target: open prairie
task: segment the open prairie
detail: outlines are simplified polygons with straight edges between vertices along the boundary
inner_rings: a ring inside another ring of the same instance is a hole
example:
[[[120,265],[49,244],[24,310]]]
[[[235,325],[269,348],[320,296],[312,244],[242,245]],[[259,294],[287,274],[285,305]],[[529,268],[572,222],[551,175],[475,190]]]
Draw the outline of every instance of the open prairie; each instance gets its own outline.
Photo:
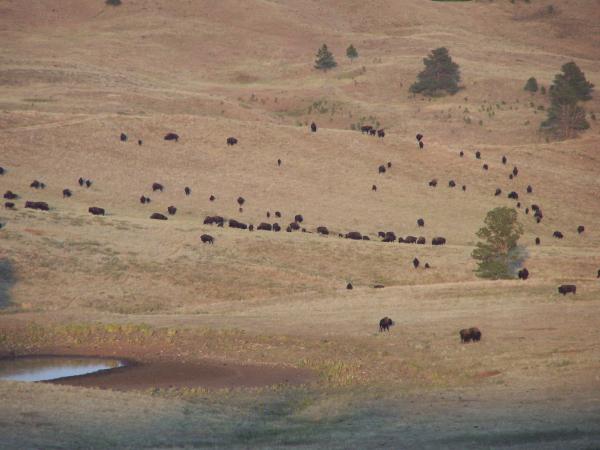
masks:
[[[72,355],[117,356],[155,367],[138,383],[80,381],[45,383],[0,382],[0,448],[528,448],[600,448],[600,195],[600,93],[584,104],[591,127],[575,139],[557,142],[538,132],[550,103],[547,95],[523,91],[524,82],[533,75],[547,90],[563,64],[574,60],[593,84],[600,85],[600,2],[596,0],[485,1],[227,0],[125,0],[116,8],[98,0],[0,0],[0,192],[16,192],[15,209],[0,208],[0,355]],[[508,192],[519,193],[518,217],[525,230],[520,240],[530,279],[489,281],[476,277],[472,252],[486,213],[497,206],[516,207]],[[445,45],[461,71],[461,90],[454,95],[427,98],[408,92],[429,51]],[[316,50],[326,42],[339,66],[324,73],[313,68]],[[202,224],[208,214],[255,225],[254,231]],[[426,245],[381,242],[378,231],[426,238]],[[475,326],[484,332],[480,343],[460,344],[458,330]],[[228,373],[228,383],[204,382],[197,372]],[[367,123],[386,130],[383,139],[356,131]],[[25,201],[47,201],[50,211],[24,209]],[[379,333],[379,320],[387,315],[396,322],[389,332]],[[526,210],[536,203],[545,211],[540,224]],[[299,213],[306,232],[285,230]],[[281,224],[281,232],[255,230],[261,222]],[[577,284],[577,294],[559,295],[558,285]],[[358,241],[337,237],[352,230],[370,238]],[[344,54],[352,42],[360,56],[351,62]],[[87,213],[92,206],[106,209],[105,217]],[[446,246],[430,245],[437,236],[446,237]],[[214,245],[201,243],[203,233],[214,237]],[[163,140],[170,131],[180,136],[176,142]],[[30,188],[33,179],[45,183],[45,189]],[[152,213],[166,214],[168,220],[150,220]],[[315,232],[320,225],[329,228],[328,237]],[[151,190],[153,182],[164,185],[164,192]],[[89,187],[79,186],[78,178],[93,181]],[[226,145],[227,137],[237,137],[238,145]],[[424,149],[414,139],[422,132]]]

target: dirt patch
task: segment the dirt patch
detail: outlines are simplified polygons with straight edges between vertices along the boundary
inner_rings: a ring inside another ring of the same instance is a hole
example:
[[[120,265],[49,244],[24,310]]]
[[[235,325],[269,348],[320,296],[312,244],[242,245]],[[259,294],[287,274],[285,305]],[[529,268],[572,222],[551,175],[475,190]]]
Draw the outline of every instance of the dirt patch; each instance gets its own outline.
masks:
[[[309,370],[282,366],[252,365],[240,365],[215,361],[195,362],[137,362],[129,361],[124,367],[78,376],[70,377],[49,381],[47,383],[75,386],[117,390],[141,390],[155,388],[163,389],[170,388],[191,388],[200,387],[213,389],[224,388],[243,388],[258,387],[282,384],[295,385],[307,383],[315,379],[314,373]]]

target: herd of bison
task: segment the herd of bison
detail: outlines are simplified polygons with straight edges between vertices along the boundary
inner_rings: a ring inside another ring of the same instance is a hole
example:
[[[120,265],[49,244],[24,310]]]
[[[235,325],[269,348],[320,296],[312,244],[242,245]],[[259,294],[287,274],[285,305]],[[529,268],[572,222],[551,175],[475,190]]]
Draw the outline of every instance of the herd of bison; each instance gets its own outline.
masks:
[[[293,221],[286,226],[278,223],[262,222],[256,226],[256,230],[279,232],[285,227],[286,232],[311,232],[301,225],[304,221],[302,214],[296,214]],[[422,236],[398,236],[392,231],[378,231],[378,235],[382,242],[396,242],[409,244],[426,245],[426,238]],[[203,224],[223,227],[226,223],[231,228],[246,229],[252,232],[255,228],[253,224],[246,224],[233,219],[228,219],[218,216],[207,216],[204,220]],[[477,327],[459,331],[461,343],[481,341],[482,333]],[[543,218],[542,209],[536,203],[524,208],[525,215],[530,215],[539,224]],[[15,201],[21,196],[9,190],[4,193],[4,207],[8,210],[16,210]],[[24,206],[25,208],[49,212],[50,207],[46,202],[26,200]],[[366,124],[359,129],[364,134],[385,138],[385,131]],[[351,231],[344,234],[338,233],[338,237],[354,240],[370,240],[369,236],[356,231]],[[390,317],[384,317],[379,324],[379,332],[388,331],[394,323]],[[576,293],[576,285],[566,284],[558,287],[558,292],[563,295]],[[106,215],[106,209],[96,206],[90,206],[88,212],[93,215]],[[516,208],[522,208],[517,191],[511,191],[507,194],[508,198],[516,201]],[[77,182],[81,188],[91,188],[93,181],[80,177]],[[202,243],[211,244],[215,242],[214,236],[204,234],[199,237]],[[446,238],[438,236],[431,239],[432,246],[445,245]],[[46,189],[46,184],[35,179],[29,186],[33,189]],[[384,174],[392,167],[392,162],[378,166],[378,174]],[[165,214],[155,212],[150,215],[150,219],[161,220],[169,220]],[[154,182],[151,186],[153,192],[163,192],[165,188],[161,183]],[[527,280],[530,274],[526,267],[517,272],[520,279]],[[318,226],[315,231],[322,236],[331,234],[326,226]],[[164,140],[178,142],[179,136],[174,133],[169,133],[164,136]],[[423,135],[419,133],[416,137],[418,149],[424,149]],[[514,166],[507,177],[511,180],[519,175],[518,167]],[[138,199],[142,205],[151,204],[151,198],[143,195]],[[239,141],[234,137],[229,137],[225,140],[228,146],[236,145]],[[73,197],[73,191],[68,188],[62,190],[63,198]],[[173,216],[178,210],[174,205],[167,207],[167,214]],[[237,200],[240,213],[243,212],[244,198],[240,196]],[[563,233],[557,230],[552,233],[555,239],[564,239]],[[428,182],[429,187],[434,188],[438,187],[438,179],[433,179]],[[454,188],[458,185],[455,180],[448,180],[448,188]],[[186,186],[183,190],[185,196],[190,196],[192,192],[190,187]],[[128,142],[128,136],[124,133],[120,134],[120,142]],[[417,227],[425,227],[425,221],[420,217],[417,221]],[[578,234],[585,233],[585,227],[580,224],[576,230]],[[412,262],[416,270],[420,265],[420,261],[415,257]],[[495,188],[494,196],[502,196],[502,188]],[[317,125],[313,122],[310,126],[311,133],[317,132]],[[529,184],[526,189],[527,194],[533,194],[533,187]],[[475,151],[475,158],[481,160],[482,156],[480,151]],[[282,218],[281,211],[274,211],[275,218]],[[508,159],[504,155],[501,160],[503,165],[508,164]],[[482,170],[489,171],[489,164],[483,163]],[[8,172],[0,166],[0,177]],[[535,244],[540,246],[541,238],[535,237]],[[212,195],[208,198],[212,203],[217,198]],[[377,191],[377,186],[373,183],[371,191]],[[429,263],[424,263],[423,268],[430,269]],[[352,283],[347,283],[347,289],[353,289]],[[463,158],[466,154],[460,150],[459,157]],[[140,138],[136,143],[140,146],[144,143]],[[461,190],[466,192],[467,186],[462,184]],[[271,213],[266,211],[266,217],[270,219]],[[279,158],[276,165],[281,166],[282,162]],[[600,278],[600,269],[596,277]],[[373,287],[382,288],[382,284]],[[0,229],[4,224],[0,223]]]

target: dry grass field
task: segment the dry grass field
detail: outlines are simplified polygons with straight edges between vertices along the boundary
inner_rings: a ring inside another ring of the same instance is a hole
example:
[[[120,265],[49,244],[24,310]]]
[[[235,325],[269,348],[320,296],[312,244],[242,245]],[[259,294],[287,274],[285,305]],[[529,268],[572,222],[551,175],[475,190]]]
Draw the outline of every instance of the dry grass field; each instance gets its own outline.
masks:
[[[575,140],[550,142],[538,131],[550,99],[522,90],[531,75],[547,88],[563,63],[575,60],[590,81],[600,86],[600,3],[596,0],[434,2],[422,0],[363,2],[352,0],[125,0],[116,8],[99,0],[0,0],[0,115],[0,192],[17,192],[16,210],[0,209],[0,353],[114,355],[146,362],[201,364],[205,362],[313,370],[314,376],[306,384],[211,389],[193,384],[140,390],[0,382],[0,448],[550,448],[600,448],[600,173],[600,127],[590,113],[600,114],[600,94],[585,104],[592,127]],[[486,212],[497,206],[516,206],[505,194],[518,191],[528,280],[487,281],[476,278],[471,254]],[[445,45],[462,70],[462,89],[454,96],[424,98],[408,92],[429,50]],[[217,214],[251,224],[280,222],[281,233],[203,226],[204,217]],[[322,74],[312,68],[315,52],[324,41],[334,53],[339,67]],[[427,245],[380,243],[379,230],[426,237]],[[459,344],[458,329],[478,325],[484,336],[480,344]],[[387,132],[383,140],[352,130],[359,124],[377,124]],[[544,219],[539,225],[523,209],[534,203],[543,207]],[[389,333],[378,333],[378,320],[387,315],[397,322]],[[165,213],[170,204],[178,210],[167,222],[148,219],[153,212]],[[564,297],[555,290],[560,283],[577,283],[577,294]],[[48,202],[49,212],[24,209],[25,200]],[[307,232],[284,232],[299,213]],[[361,231],[370,241],[339,239],[338,233]],[[97,218],[86,212],[91,205],[106,208],[107,216]],[[344,55],[351,42],[360,56],[351,63]],[[200,243],[203,232],[215,236],[214,246]],[[434,236],[445,236],[447,246],[429,245]],[[28,187],[35,178],[48,185],[42,191]],[[419,151],[414,135],[424,133],[425,149]],[[168,131],[180,135],[178,143],[162,140]],[[78,185],[79,176],[94,181],[89,189]],[[432,268],[412,268],[414,256]],[[165,185],[164,192],[151,192],[154,181]],[[315,233],[322,224],[330,229],[329,237]],[[238,137],[238,145],[226,146],[228,136]],[[551,237],[555,229],[565,233],[562,241]],[[377,167],[390,162],[392,167],[380,175]],[[153,199],[149,205],[139,203],[141,194]],[[61,197],[65,187],[74,191],[71,198]],[[312,120],[320,127],[316,134],[308,129]],[[245,197],[242,213],[235,199]],[[508,180],[514,165],[520,174]]]

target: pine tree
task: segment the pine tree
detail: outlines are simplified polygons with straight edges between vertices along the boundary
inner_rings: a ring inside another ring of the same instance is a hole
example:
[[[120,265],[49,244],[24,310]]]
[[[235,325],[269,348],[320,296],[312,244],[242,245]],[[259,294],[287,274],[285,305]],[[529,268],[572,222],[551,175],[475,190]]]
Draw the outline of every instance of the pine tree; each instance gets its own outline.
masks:
[[[351,44],[347,49],[346,51],[346,55],[351,61],[359,56],[357,51],[355,47]]]
[[[477,275],[482,278],[497,279],[514,278],[513,270],[519,257],[517,244],[518,240],[523,233],[523,227],[517,220],[517,213],[515,209],[506,207],[498,207],[488,212],[484,221],[485,225],[475,234],[485,242],[478,242],[471,256],[478,261]]]
[[[323,44],[321,48],[318,51],[316,57],[315,65],[314,67],[319,70],[327,70],[336,67],[337,65],[332,53],[328,49],[326,44]]]
[[[527,81],[524,87],[524,90],[528,91],[533,93],[538,91],[538,85],[537,81],[534,77],[530,77]]]
[[[586,114],[584,108],[577,103],[590,100],[594,85],[586,80],[584,74],[574,62],[570,62],[562,66],[562,73],[559,73],[555,76],[554,81],[549,90],[551,105],[548,109],[547,119],[541,125],[541,129],[549,132],[555,137],[559,139],[568,139],[576,136],[578,132],[586,129],[590,126],[586,119]]]
[[[410,87],[410,91],[414,93],[422,93],[425,95],[433,96],[440,91],[445,91],[451,94],[455,93],[459,90],[458,83],[460,80],[460,75],[459,66],[453,62],[446,48],[442,47],[432,51],[429,56],[423,59],[425,69],[417,75],[418,80]]]

